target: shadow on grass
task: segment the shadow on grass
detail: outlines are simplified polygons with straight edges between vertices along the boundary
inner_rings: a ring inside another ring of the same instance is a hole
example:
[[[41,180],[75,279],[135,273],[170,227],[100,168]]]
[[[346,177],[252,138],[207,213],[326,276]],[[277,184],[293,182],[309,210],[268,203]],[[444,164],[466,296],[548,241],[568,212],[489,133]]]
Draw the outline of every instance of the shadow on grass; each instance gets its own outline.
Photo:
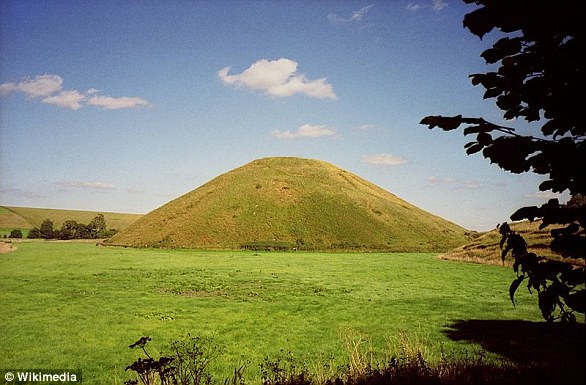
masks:
[[[567,368],[583,367],[585,363],[585,323],[569,324],[507,320],[459,320],[448,326],[444,333],[453,341],[467,341],[477,343],[486,351],[496,353],[518,364],[536,364],[545,365],[550,367]]]

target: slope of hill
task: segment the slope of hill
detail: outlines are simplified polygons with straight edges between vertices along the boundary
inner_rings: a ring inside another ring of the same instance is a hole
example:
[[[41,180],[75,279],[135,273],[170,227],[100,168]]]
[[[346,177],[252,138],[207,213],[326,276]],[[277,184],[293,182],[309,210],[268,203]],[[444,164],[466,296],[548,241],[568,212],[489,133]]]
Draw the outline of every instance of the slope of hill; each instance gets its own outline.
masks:
[[[141,214],[132,214],[71,210],[36,208],[22,207],[0,206],[0,228],[11,229],[19,228],[20,229],[29,229],[33,227],[39,227],[45,219],[50,219],[56,228],[60,227],[65,220],[72,220],[86,224],[90,222],[97,214],[103,214],[108,228],[112,228],[120,230],[125,228],[142,216]]]
[[[442,259],[462,261],[487,264],[502,264],[500,244],[501,236],[496,228],[485,233],[479,234],[475,239],[468,243],[458,247],[440,256]],[[509,224],[512,229],[523,237],[527,243],[530,252],[553,259],[558,259],[562,260],[563,258],[550,250],[549,245],[553,239],[550,234],[552,227],[544,229],[539,229],[540,221],[530,222],[524,221]],[[512,265],[513,261],[509,255],[505,262],[506,265]]]
[[[468,241],[465,229],[416,207],[375,185],[349,172],[322,161],[297,158],[264,158],[252,162],[219,176],[198,188],[172,201],[148,214],[111,239],[111,244],[145,247],[219,248],[226,249],[250,248],[349,249],[404,251],[444,251]]]
[[[34,226],[30,223],[23,217],[10,209],[6,207],[0,206],[0,228],[13,229],[29,229]]]

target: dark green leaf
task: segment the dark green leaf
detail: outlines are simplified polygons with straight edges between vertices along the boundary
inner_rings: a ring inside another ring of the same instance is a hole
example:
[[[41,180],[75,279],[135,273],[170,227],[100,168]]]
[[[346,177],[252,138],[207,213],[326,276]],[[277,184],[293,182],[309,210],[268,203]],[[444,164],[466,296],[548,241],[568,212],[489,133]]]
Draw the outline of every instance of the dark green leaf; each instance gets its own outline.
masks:
[[[491,31],[494,27],[491,10],[486,8],[480,8],[466,15],[463,23],[465,28],[467,28],[474,34],[481,38],[487,33]]]
[[[430,129],[437,127],[442,117],[440,116],[426,116],[420,121],[420,125],[421,124],[429,126]]]
[[[492,64],[497,62],[503,58],[503,53],[499,49],[491,48],[482,52],[481,57],[483,57],[488,64]]]
[[[492,142],[492,136],[489,134],[485,132],[482,132],[477,135],[477,142],[485,146],[491,144]]]
[[[551,321],[553,317],[551,316],[555,309],[557,296],[549,288],[538,293],[538,302],[543,318],[549,321]]]
[[[492,131],[496,129],[498,127],[495,125],[491,123],[483,122],[482,123],[477,125],[466,127],[463,131],[465,136],[466,135],[477,133],[483,133],[481,132],[487,133]]]
[[[511,283],[509,290],[510,298],[513,305],[514,306],[515,306],[514,297],[514,295],[517,289],[523,281],[525,279],[525,275],[521,275]]]
[[[497,226],[498,230],[499,228],[499,233],[504,236],[505,236],[511,233],[512,231],[508,223],[506,222],[503,223]],[[501,244],[501,248],[502,250],[502,246]]]
[[[522,47],[522,42],[520,37],[514,38],[504,37],[497,41],[493,46],[496,50],[497,49],[503,53],[503,57],[513,55],[519,53]]]
[[[565,300],[566,305],[575,311],[582,313],[586,313],[586,290],[582,289],[566,297]]]
[[[450,117],[445,117],[442,122],[440,122],[439,126],[446,131],[452,130],[458,128],[462,122],[462,115],[456,115],[458,116]]]
[[[467,147],[466,153],[469,155],[471,155],[480,151],[485,147],[484,145],[479,143],[475,142],[476,143],[468,148]]]
[[[488,99],[491,98],[496,97],[502,94],[502,89],[496,88],[491,88],[486,90],[483,96],[484,99]]]
[[[473,74],[468,76],[471,78],[472,86],[477,86],[478,84],[482,84],[482,77],[486,75],[484,74]]]
[[[525,207],[518,209],[515,213],[511,215],[510,219],[513,221],[517,221],[525,219],[532,221],[536,218],[541,216],[540,213],[539,208],[536,206],[528,206],[530,207]]]
[[[501,254],[501,258],[504,264],[504,262],[505,258],[508,252],[511,251],[512,247],[508,242],[504,250],[502,250]]]
[[[423,118],[420,122],[420,124],[427,125],[431,129],[436,127],[440,127],[445,131],[449,131],[458,128],[462,122],[462,115],[458,115],[453,117],[437,116],[428,116]]]

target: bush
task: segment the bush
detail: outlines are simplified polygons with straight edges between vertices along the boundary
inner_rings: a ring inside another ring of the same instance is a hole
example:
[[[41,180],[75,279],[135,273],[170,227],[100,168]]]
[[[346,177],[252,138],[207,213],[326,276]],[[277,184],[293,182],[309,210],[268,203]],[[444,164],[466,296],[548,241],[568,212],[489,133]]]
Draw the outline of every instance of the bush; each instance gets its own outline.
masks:
[[[17,239],[23,238],[23,234],[21,230],[19,229],[16,229],[12,230],[9,236],[11,238],[19,238]]]
[[[37,227],[33,227],[29,232],[27,238],[32,239],[36,239],[41,238],[41,233],[39,228]]]

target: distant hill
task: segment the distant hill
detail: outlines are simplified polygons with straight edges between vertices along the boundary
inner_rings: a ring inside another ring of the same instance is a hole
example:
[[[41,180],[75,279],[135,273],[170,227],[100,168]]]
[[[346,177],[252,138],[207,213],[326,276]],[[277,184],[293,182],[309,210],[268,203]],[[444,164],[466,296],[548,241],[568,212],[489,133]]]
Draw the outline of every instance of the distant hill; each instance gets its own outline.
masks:
[[[256,160],[222,175],[144,216],[109,240],[111,244],[141,247],[248,249],[340,249],[404,251],[445,251],[469,241],[464,228],[416,207],[375,185],[349,172],[319,160],[280,157]]]
[[[44,220],[49,219],[53,222],[55,228],[60,228],[63,222],[67,220],[74,220],[80,223],[87,224],[96,216],[100,213],[104,215],[108,228],[113,228],[121,231],[142,216],[142,214],[132,214],[71,210],[20,207],[4,206],[0,206],[0,228],[5,229],[19,229],[24,230],[39,227]]]
[[[498,230],[496,229],[483,233],[478,233],[476,238],[468,243],[458,247],[440,256],[443,259],[488,264],[502,264],[500,245],[501,236]],[[539,230],[540,221],[530,222],[524,221],[522,222],[510,223],[511,229],[521,235],[527,243],[530,252],[553,259],[563,259],[561,256],[551,251],[549,245],[553,239],[550,234],[552,227],[548,227],[544,229]],[[505,262],[506,265],[512,265],[513,261],[509,254]]]

